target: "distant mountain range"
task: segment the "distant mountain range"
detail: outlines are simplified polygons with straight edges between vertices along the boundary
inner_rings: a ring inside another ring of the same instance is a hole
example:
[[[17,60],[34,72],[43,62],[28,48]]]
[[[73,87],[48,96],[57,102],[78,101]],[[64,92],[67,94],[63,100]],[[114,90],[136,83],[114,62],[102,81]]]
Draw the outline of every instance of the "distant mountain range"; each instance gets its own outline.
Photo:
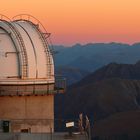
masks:
[[[131,64],[136,63],[139,59],[140,61],[140,54],[139,56],[140,50],[140,43],[137,43],[132,45],[117,43],[97,43],[93,44],[92,43],[84,45],[77,44],[71,47],[58,46],[54,46],[54,50],[59,53],[55,54],[55,61],[56,66],[64,66],[75,67],[83,70],[90,71],[92,72],[101,67],[112,62],[120,63]]]
[[[88,72],[87,71],[78,69],[78,68],[66,66],[59,66],[61,67],[56,67],[56,74],[62,76],[66,78],[67,86],[77,82],[80,80],[84,77],[88,75],[90,73]]]
[[[68,120],[70,119],[77,120],[79,113],[87,114],[89,117],[92,125],[94,124],[92,131],[92,135],[95,140],[110,139],[120,140],[121,139],[140,139],[140,123],[139,119],[140,115],[140,54],[140,43],[135,44],[131,45],[118,43],[110,43],[106,44],[102,43],[98,43],[94,44],[90,44],[84,45],[76,44],[75,46],[67,48],[62,46],[55,46],[55,50],[58,52],[55,56],[56,60],[56,73],[64,75],[68,81],[68,85],[72,85],[67,89],[67,94],[59,95],[61,94],[55,96],[55,117],[61,120]]]
[[[140,60],[140,43],[137,43],[132,45],[117,43],[94,43],[96,44],[88,43],[90,44],[83,45],[77,44],[71,47],[58,46],[54,46],[54,50],[59,53],[56,53],[54,59],[55,57],[56,74],[60,74],[65,75],[65,76],[68,80],[68,85],[72,84],[78,81],[83,78],[84,78],[85,75],[95,71],[103,66],[113,62],[113,63],[128,64],[133,64]],[[85,74],[83,73],[84,71],[85,73]],[[59,72],[61,73],[56,73]]]
[[[73,118],[78,118],[78,113],[83,113],[88,115],[92,123],[92,124],[96,122],[96,129],[94,129],[94,133],[95,132],[100,135],[100,134],[106,134],[109,132],[115,134],[109,130],[112,126],[109,122],[110,118],[115,124],[113,125],[118,128],[115,129],[119,129],[120,125],[116,126],[118,124],[124,123],[123,122],[123,118],[125,118],[126,122],[128,122],[127,117],[127,115],[131,115],[130,112],[134,113],[132,118],[136,118],[135,112],[136,114],[140,111],[140,62],[135,63],[137,64],[122,64],[112,63],[105,66],[90,74],[77,83],[72,85],[68,88],[67,93],[63,95],[59,95],[55,97],[55,114],[57,118],[61,117],[66,119]],[[139,124],[136,128],[140,125],[140,123],[138,119],[132,120],[130,116],[128,121],[132,121],[134,122],[134,126],[133,127],[129,126],[129,131],[134,128],[137,123]],[[102,125],[107,124],[107,131],[108,132],[104,133],[102,132],[106,127],[101,127],[101,124],[102,122]],[[117,133],[125,133],[125,127],[124,125],[123,131]],[[118,113],[120,113],[119,118],[117,116]],[[112,119],[110,117],[113,115]],[[127,113],[122,113],[122,112],[126,112]],[[128,127],[128,125],[125,126]]]

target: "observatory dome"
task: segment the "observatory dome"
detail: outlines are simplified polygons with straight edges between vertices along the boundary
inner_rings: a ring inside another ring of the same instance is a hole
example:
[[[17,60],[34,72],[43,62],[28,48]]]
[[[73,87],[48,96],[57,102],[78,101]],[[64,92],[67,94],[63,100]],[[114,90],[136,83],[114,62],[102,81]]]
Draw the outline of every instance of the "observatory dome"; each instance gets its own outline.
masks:
[[[28,19],[21,18],[21,14],[20,16],[16,16],[13,21],[8,20],[3,18],[0,21],[0,85],[6,85],[13,84],[11,85],[17,84],[15,85],[21,84],[19,85],[26,84],[37,84],[54,83],[54,66],[52,54],[50,51],[49,46],[47,42],[47,39],[49,35],[44,28],[40,22],[36,19],[32,17],[28,17]]]
[[[22,14],[14,17],[12,21],[6,17],[0,14],[0,115],[1,123],[0,130],[2,132],[15,132],[46,133],[52,133],[54,129],[54,95],[58,93],[64,93],[66,85],[64,78],[59,77],[55,79],[54,76],[54,66],[53,57],[48,44],[49,35],[41,23],[35,18],[29,15]],[[6,122],[6,127],[4,127],[4,122]]]

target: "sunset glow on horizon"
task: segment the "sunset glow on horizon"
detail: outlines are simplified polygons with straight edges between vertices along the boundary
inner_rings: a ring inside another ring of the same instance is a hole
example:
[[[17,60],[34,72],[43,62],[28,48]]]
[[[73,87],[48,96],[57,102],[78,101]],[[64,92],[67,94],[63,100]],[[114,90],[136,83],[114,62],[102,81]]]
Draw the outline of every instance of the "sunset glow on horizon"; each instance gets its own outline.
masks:
[[[23,1],[15,0],[10,1],[6,0],[1,2],[0,14],[6,15],[10,18],[16,15],[21,14],[28,14],[32,15],[41,21],[46,28],[48,32],[52,32],[52,37],[51,37],[53,44],[62,45],[73,45],[77,43],[82,43],[82,44],[98,42],[116,42],[129,43],[131,44],[136,42],[140,42],[140,26],[139,28],[140,22],[140,0],[58,0],[26,0]]]

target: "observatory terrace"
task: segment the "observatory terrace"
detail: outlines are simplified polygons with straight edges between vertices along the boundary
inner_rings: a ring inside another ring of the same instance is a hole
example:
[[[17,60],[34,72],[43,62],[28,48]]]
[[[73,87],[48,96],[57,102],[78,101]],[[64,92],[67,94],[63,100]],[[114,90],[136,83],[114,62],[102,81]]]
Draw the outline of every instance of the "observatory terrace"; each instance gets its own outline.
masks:
[[[65,86],[65,84],[64,79],[60,78],[56,80],[58,83],[55,82],[53,57],[49,47],[48,42],[47,40],[50,34],[48,33],[47,32],[43,26],[38,20],[31,16],[27,15],[21,15],[15,16],[13,22],[9,19],[2,15],[1,14],[0,27],[0,95],[19,95],[42,94],[50,94],[58,92],[59,90],[63,92],[63,90],[62,90]],[[55,84],[61,86],[61,88],[55,88]]]

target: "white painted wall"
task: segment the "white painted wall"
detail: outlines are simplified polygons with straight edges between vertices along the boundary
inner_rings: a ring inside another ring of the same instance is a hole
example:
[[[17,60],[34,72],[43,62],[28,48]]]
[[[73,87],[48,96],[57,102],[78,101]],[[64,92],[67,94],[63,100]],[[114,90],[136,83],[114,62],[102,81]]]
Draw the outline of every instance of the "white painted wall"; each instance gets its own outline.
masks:
[[[26,47],[27,54],[28,60],[28,78],[36,78],[36,72],[37,68],[36,64],[36,60],[33,47],[30,39],[32,37],[28,36],[28,31],[27,31],[23,28],[17,24],[13,24],[15,25],[16,25],[16,26],[22,37],[24,41],[24,43]]]
[[[18,70],[19,71],[18,67],[19,63],[18,60],[17,53],[10,53],[12,52],[16,52],[16,50],[14,44],[9,36],[9,34],[5,32],[1,29],[0,30],[0,78],[5,78],[9,76],[11,77],[14,76],[19,76]],[[7,56],[6,54],[7,52]]]
[[[21,29],[19,30],[22,35],[23,39],[24,37],[24,41],[26,44],[26,46],[29,58],[28,59],[30,63],[29,62],[29,67],[30,69],[33,62],[31,61],[35,60],[36,62],[36,74],[37,78],[45,78],[47,73],[46,58],[45,50],[44,49],[43,44],[39,36],[39,35],[33,26],[32,27],[29,23],[25,22],[19,22],[17,23],[21,25],[28,34],[29,35],[31,40],[28,40],[33,43],[31,44],[33,45],[28,45],[29,42],[26,41],[25,36],[26,36],[27,39],[28,38],[26,33],[25,35],[25,33],[24,31],[24,35],[21,31]],[[34,50],[33,53],[34,51],[34,56],[32,57],[30,49]],[[29,75],[31,75],[32,71],[31,69],[29,72]],[[17,24],[16,25],[17,27]],[[31,47],[28,47],[29,46]]]

